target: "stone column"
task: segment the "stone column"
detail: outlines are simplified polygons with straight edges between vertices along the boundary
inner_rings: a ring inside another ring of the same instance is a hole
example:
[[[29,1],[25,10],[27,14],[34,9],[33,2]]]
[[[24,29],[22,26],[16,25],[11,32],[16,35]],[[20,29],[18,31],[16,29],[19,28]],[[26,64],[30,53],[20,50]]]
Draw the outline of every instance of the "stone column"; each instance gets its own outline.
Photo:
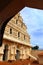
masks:
[[[22,61],[23,56],[22,58],[22,49],[20,49],[20,58]]]
[[[16,50],[15,46],[11,46],[10,49],[10,60],[15,60]]]
[[[4,51],[4,46],[3,44],[0,48],[0,61],[3,61],[3,57]]]
[[[20,48],[20,59],[24,60],[22,59],[26,58],[24,57],[25,53],[23,46]]]
[[[10,51],[10,47],[9,45],[8,52],[8,60],[10,60],[10,55],[11,49]]]

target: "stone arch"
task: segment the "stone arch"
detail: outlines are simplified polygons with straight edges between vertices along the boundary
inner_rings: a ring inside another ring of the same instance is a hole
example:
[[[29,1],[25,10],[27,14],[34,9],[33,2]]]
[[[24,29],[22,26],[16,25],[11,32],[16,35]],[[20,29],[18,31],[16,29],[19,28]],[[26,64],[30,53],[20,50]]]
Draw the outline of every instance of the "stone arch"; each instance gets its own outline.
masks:
[[[6,9],[5,7],[1,13],[0,14],[0,18],[1,16],[0,20],[1,24],[0,22],[0,47],[2,44],[2,40],[4,39],[2,39],[5,27],[6,27],[6,25],[10,19],[22,9],[24,9],[22,8],[26,6],[23,4],[23,2],[25,1],[21,0],[23,1],[17,0],[18,1],[14,0],[10,0],[12,1],[7,4],[9,5],[6,5]],[[22,4],[18,3],[21,2]]]
[[[0,47],[2,44],[2,39],[5,27],[7,23],[12,17],[14,15],[17,13],[26,6],[29,7],[41,9],[43,9],[43,0],[38,0],[40,1],[36,0],[9,0],[3,1],[5,0],[0,0]]]

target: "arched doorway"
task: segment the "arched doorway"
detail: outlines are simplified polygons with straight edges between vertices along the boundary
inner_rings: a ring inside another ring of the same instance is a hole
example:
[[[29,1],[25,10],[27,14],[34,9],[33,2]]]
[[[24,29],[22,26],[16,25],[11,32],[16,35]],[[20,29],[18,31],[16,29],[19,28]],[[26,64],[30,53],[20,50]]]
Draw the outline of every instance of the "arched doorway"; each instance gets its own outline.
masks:
[[[8,58],[8,45],[5,45],[3,57],[3,61],[6,61]]]
[[[15,59],[18,60],[20,59],[20,51],[18,50],[16,50],[16,54]]]

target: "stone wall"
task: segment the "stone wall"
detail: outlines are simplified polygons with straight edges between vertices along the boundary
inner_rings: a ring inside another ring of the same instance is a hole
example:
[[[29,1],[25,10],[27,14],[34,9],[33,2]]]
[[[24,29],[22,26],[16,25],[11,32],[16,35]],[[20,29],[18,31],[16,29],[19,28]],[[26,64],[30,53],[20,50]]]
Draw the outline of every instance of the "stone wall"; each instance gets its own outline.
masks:
[[[25,24],[24,24],[22,19],[21,21],[22,17],[19,15],[20,18],[18,18],[18,13],[16,16],[11,19],[8,23],[5,28],[4,34],[11,36],[22,41],[26,42],[30,44],[30,37],[27,32],[27,28]],[[20,37],[18,39],[18,32],[20,32]],[[10,34],[10,29],[12,29],[12,34]],[[16,22],[17,20],[17,24]],[[22,24],[22,28],[21,26]]]

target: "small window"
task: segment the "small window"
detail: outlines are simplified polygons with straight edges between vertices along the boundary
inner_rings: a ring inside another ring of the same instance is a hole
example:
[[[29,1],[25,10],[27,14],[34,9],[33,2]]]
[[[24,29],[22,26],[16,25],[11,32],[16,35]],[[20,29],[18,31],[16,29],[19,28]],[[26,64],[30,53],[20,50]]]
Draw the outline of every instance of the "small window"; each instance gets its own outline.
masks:
[[[22,22],[21,27],[23,27],[23,23]]]
[[[20,17],[18,14],[18,19]]]
[[[18,32],[18,37],[20,37],[20,32]]]
[[[10,28],[10,34],[12,34],[12,28]]]
[[[24,41],[25,39],[25,34],[24,36]]]
[[[18,20],[16,20],[16,24],[18,24]]]

